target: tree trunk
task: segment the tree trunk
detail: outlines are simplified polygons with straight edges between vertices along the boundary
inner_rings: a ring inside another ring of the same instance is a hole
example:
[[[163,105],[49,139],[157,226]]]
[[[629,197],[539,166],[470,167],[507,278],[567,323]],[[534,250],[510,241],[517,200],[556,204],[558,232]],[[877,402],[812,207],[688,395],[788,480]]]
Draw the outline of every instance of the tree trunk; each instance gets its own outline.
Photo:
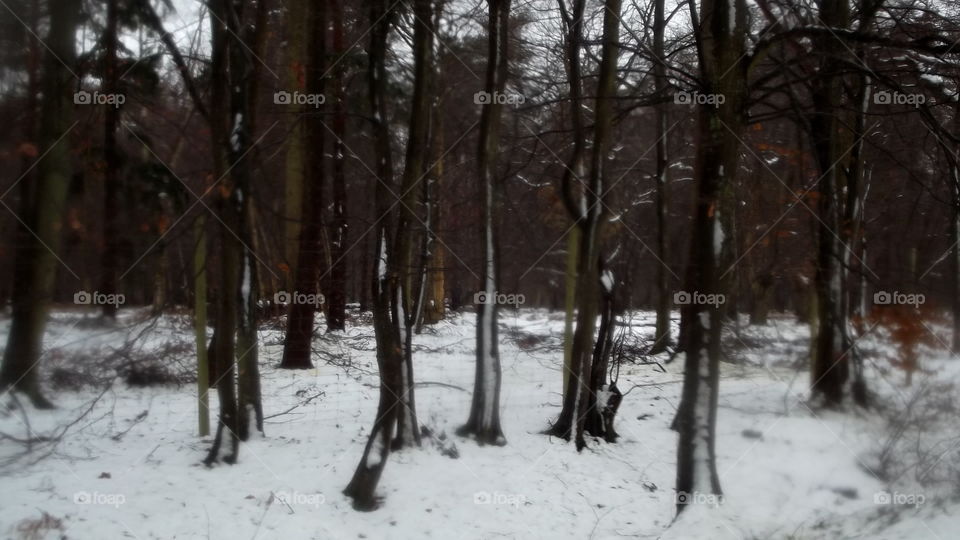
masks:
[[[377,211],[376,240],[374,247],[372,291],[373,315],[377,346],[377,358],[380,374],[379,402],[374,424],[360,461],[350,482],[343,493],[354,500],[354,508],[360,510],[374,510],[378,505],[375,490],[386,464],[401,403],[403,354],[397,315],[398,277],[391,269],[395,255],[389,245],[395,225],[392,196],[394,185],[390,135],[386,103],[387,73],[385,61],[388,35],[396,13],[389,0],[370,0],[369,18],[371,25],[369,35],[367,83],[372,119],[372,131],[377,167],[377,180],[375,190],[375,202]]]
[[[588,185],[581,197],[580,204],[573,200],[567,200],[567,206],[581,231],[576,289],[577,313],[571,360],[570,379],[565,392],[562,412],[549,433],[568,439],[576,426],[575,440],[578,451],[586,446],[584,431],[591,395],[597,391],[591,387],[592,359],[597,314],[599,310],[600,245],[606,213],[604,177],[607,152],[612,134],[613,104],[616,93],[616,80],[621,0],[608,0],[605,5],[603,24],[603,41],[595,104],[595,116]],[[579,55],[577,46],[568,57],[571,64],[570,73],[578,72]],[[580,43],[582,28],[574,30],[573,43]],[[583,9],[579,2],[574,7],[575,12]],[[573,24],[580,25],[582,20]]]
[[[37,408],[49,408],[53,406],[42,394],[37,370],[42,347],[43,335],[54,286],[58,261],[55,254],[60,244],[61,223],[72,169],[68,137],[63,136],[71,129],[74,107],[72,95],[76,83],[70,70],[76,61],[75,36],[78,23],[80,2],[73,0],[63,0],[49,4],[50,30],[44,43],[48,51],[44,58],[42,81],[42,109],[39,135],[41,159],[37,165],[37,186],[30,200],[20,201],[25,210],[20,217],[31,235],[19,235],[23,240],[16,249],[18,275],[13,299],[12,321],[0,371],[0,389],[12,388],[25,394]]]
[[[657,200],[656,214],[658,231],[657,235],[659,263],[657,270],[657,284],[658,292],[656,322],[654,342],[649,354],[656,354],[664,351],[670,346],[671,334],[670,322],[672,303],[672,294],[669,281],[670,272],[667,266],[669,257],[668,248],[668,184],[667,179],[668,167],[667,144],[667,112],[665,103],[660,103],[655,107],[656,135],[656,167],[655,176]],[[664,49],[665,17],[664,0],[656,0],[654,7],[653,42],[655,85],[655,94],[662,100],[667,90],[667,81]]]
[[[742,105],[745,98],[745,69],[740,63],[744,51],[747,14],[745,0],[704,0],[701,5],[703,19],[694,27],[704,93],[724,95],[725,101],[718,106],[703,104],[698,109],[698,141],[694,176],[696,184],[696,200],[693,231],[685,287],[688,294],[721,295],[724,291],[720,276],[724,237],[721,212],[722,199],[728,179],[726,175],[736,171],[738,160],[738,138],[742,128]],[[717,303],[692,301],[682,307],[688,324],[681,347],[685,357],[685,369],[681,400],[675,421],[678,437],[677,482],[677,511],[682,512],[696,494],[721,494],[715,454],[715,439],[721,338],[723,315]],[[693,4],[691,6],[692,19],[697,20]]]
[[[207,323],[207,285],[206,268],[207,262],[206,221],[205,214],[200,214],[195,223],[195,242],[193,258],[194,288],[194,323],[198,368],[197,388],[198,392],[198,423],[199,433],[201,437],[209,435],[210,430],[209,421],[209,402],[208,393],[210,386],[209,359],[207,353],[206,327]]]
[[[291,126],[286,144],[287,148],[285,159],[285,201],[284,250],[287,269],[286,281],[284,285],[287,292],[296,289],[296,269],[299,259],[298,252],[304,215],[303,211],[306,187],[305,179],[306,173],[305,161],[308,157],[305,146],[307,138],[304,125],[305,107],[291,103],[290,108]],[[288,30],[286,52],[287,75],[285,83],[287,92],[306,91],[307,69],[308,58],[307,47],[310,11],[310,2],[287,2],[286,7],[286,18],[285,25]]]
[[[474,436],[480,444],[505,445],[506,441],[500,423],[500,397],[502,374],[498,346],[498,310],[497,293],[499,285],[499,227],[502,187],[495,170],[499,151],[499,135],[502,106],[495,97],[505,92],[509,61],[508,49],[510,0],[488,0],[488,49],[485,91],[494,98],[482,106],[478,155],[478,169],[483,217],[481,236],[482,261],[481,290],[484,300],[477,303],[477,335],[475,383],[470,414],[466,424],[458,430],[458,434]]]
[[[116,106],[106,106],[104,116],[104,154],[105,168],[104,172],[103,235],[102,272],[99,292],[110,294],[118,294],[119,252],[120,233],[119,228],[119,196],[121,188],[118,177],[121,165],[116,140],[116,132],[120,119],[120,109]],[[103,94],[120,94],[117,64],[118,32],[118,0],[108,0],[106,24],[103,37],[105,47],[103,73]],[[118,307],[116,302],[107,302],[101,307],[104,318],[115,319]]]
[[[818,297],[818,329],[811,373],[811,390],[814,397],[821,399],[827,406],[837,406],[842,402],[849,373],[848,353],[845,349],[845,315],[842,302],[843,292],[842,246],[834,231],[839,230],[841,209],[836,158],[839,157],[838,131],[840,127],[839,113],[842,97],[842,82],[840,73],[843,68],[844,45],[834,40],[824,40],[820,46],[823,59],[812,90],[813,112],[810,121],[810,133],[816,161],[820,175],[818,205],[818,247],[816,264],[815,287]],[[845,28],[849,22],[849,7],[846,0],[826,0],[820,4],[820,16],[825,24],[835,28]]]
[[[333,158],[333,205],[331,251],[330,285],[327,301],[327,331],[345,330],[346,306],[346,279],[347,265],[345,248],[348,236],[346,207],[347,195],[345,171],[346,153],[345,139],[347,126],[345,81],[346,73],[345,62],[338,62],[334,69],[334,86],[335,100],[333,122],[333,131],[335,136]],[[335,58],[341,58],[345,53],[343,14],[341,0],[335,0],[329,3],[332,10],[333,26],[333,52]]]
[[[220,410],[215,439],[204,461],[208,467],[218,460],[223,436],[229,437],[230,451],[222,460],[231,465],[237,461],[239,446],[239,424],[235,377],[235,353],[238,303],[237,298],[240,259],[239,246],[233,232],[239,228],[239,215],[237,211],[240,205],[234,179],[222,176],[228,171],[227,158],[235,153],[228,151],[227,110],[225,106],[228,98],[226,72],[232,41],[227,27],[224,23],[228,8],[233,9],[227,3],[211,0],[208,5],[212,15],[211,20],[212,31],[210,117],[214,173],[215,178],[222,178],[223,189],[219,191],[216,208],[220,217],[218,231],[221,248],[218,305],[215,321],[214,334],[211,340],[211,356],[216,365],[213,385],[217,387]]]
[[[303,225],[301,229],[294,288],[289,295],[290,303],[281,369],[308,369],[312,367],[311,361],[315,303],[298,300],[318,298],[318,276],[323,255],[321,234],[322,230],[321,212],[325,179],[324,163],[325,131],[321,116],[324,106],[305,117],[304,127],[309,147],[313,149],[308,155],[308,180],[304,187],[306,195],[302,202]],[[324,90],[325,51],[326,3],[312,4],[309,29],[311,53],[307,89],[312,94],[322,94]]]
[[[423,325],[433,325],[445,317],[444,250],[438,231],[441,227],[441,218],[440,189],[443,176],[443,161],[444,147],[442,103],[442,96],[436,96],[431,106],[431,121],[430,154],[433,163],[424,186],[424,206],[428,217],[428,227],[425,236],[425,259],[423,264],[426,282],[421,316],[418,321],[417,333],[421,331]],[[435,87],[439,88],[442,84],[441,79],[440,62],[436,61]],[[436,18],[440,16],[442,4],[437,3]]]
[[[417,215],[421,192],[419,188],[426,172],[426,157],[430,139],[430,109],[434,60],[433,55],[433,0],[413,0],[414,18],[413,50],[414,62],[414,86],[407,139],[406,156],[400,195],[399,216],[395,239],[394,271],[399,278],[398,315],[397,323],[403,325],[405,345],[403,359],[402,380],[403,390],[400,396],[404,406],[398,415],[397,431],[393,446],[397,448],[410,444],[420,445],[420,434],[416,416],[412,354],[412,337],[418,310],[417,284],[423,270],[414,266],[415,227],[422,222]]]

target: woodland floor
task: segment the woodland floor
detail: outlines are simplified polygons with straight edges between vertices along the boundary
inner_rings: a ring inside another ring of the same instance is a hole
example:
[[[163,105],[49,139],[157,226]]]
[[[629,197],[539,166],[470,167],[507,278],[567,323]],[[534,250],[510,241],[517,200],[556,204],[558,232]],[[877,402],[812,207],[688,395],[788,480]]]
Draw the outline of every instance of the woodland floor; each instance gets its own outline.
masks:
[[[188,317],[173,314],[154,319],[131,309],[111,328],[78,311],[57,311],[45,337],[44,377],[56,411],[17,410],[7,394],[0,404],[0,538],[205,538],[229,540],[255,538],[379,539],[610,538],[857,538],[950,539],[960,530],[960,427],[957,421],[960,362],[937,347],[925,348],[912,386],[904,386],[904,373],[890,364],[894,353],[880,330],[858,341],[867,359],[867,375],[878,406],[870,410],[823,411],[807,405],[806,327],[787,317],[775,317],[764,327],[744,327],[726,337],[718,418],[718,466],[725,495],[723,505],[696,504],[675,523],[675,433],[669,429],[680,391],[682,360],[657,365],[624,363],[617,386],[626,393],[616,423],[621,438],[615,445],[594,441],[579,455],[572,444],[539,434],[560,411],[562,314],[531,310],[504,313],[501,320],[502,416],[507,446],[484,448],[452,434],[467,417],[474,370],[474,315],[455,315],[414,339],[419,422],[430,430],[422,448],[391,454],[381,482],[382,508],[372,513],[356,513],[341,493],[359,460],[376,407],[377,378],[371,325],[354,319],[347,333],[316,338],[316,370],[294,372],[275,369],[282,349],[280,320],[266,324],[260,334],[266,436],[241,445],[238,465],[201,466],[210,438],[198,438],[192,331]],[[652,313],[635,313],[630,330],[637,343],[651,336]],[[138,376],[152,381],[165,374],[170,384],[132,387]],[[0,317],[0,338],[9,331],[9,316]],[[39,440],[27,449],[28,433]],[[895,501],[884,505],[885,490]]]

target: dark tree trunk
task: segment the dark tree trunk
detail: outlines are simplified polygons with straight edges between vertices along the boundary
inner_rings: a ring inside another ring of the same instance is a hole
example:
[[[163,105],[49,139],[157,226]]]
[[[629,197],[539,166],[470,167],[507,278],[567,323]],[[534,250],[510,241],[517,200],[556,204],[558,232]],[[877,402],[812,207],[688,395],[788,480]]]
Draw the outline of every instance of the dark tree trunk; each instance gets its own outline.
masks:
[[[319,293],[318,276],[323,257],[321,212],[325,179],[324,163],[325,133],[321,109],[310,113],[303,121],[310,151],[307,157],[307,169],[302,213],[303,223],[300,232],[297,266],[295,272],[295,289],[290,296],[291,300],[283,354],[280,367],[287,369],[308,369],[312,367],[311,359],[314,317],[317,306],[309,302],[301,302],[296,299],[317,298]],[[310,59],[307,88],[310,93],[322,94],[324,90],[325,48],[326,3],[312,4],[309,25]]]
[[[420,186],[427,172],[426,157],[429,146],[431,100],[434,57],[433,59],[433,0],[413,0],[414,17],[413,26],[414,85],[407,139],[406,156],[400,193],[399,216],[394,243],[396,256],[393,261],[400,288],[397,324],[403,325],[404,337],[404,346],[401,399],[404,407],[398,415],[397,431],[393,446],[397,448],[410,444],[420,445],[420,433],[416,415],[412,353],[412,336],[419,310],[417,287],[424,270],[414,263],[415,230],[422,221],[417,214],[421,192]]]
[[[119,182],[120,158],[116,142],[116,132],[120,119],[120,109],[115,106],[107,106],[104,115],[104,157],[105,163],[104,178],[103,235],[102,274],[99,292],[110,294],[118,293],[118,261],[120,239],[119,222],[119,196],[121,189]],[[120,91],[118,83],[117,55],[118,41],[117,33],[118,19],[118,0],[108,0],[107,5],[107,17],[104,31],[105,53],[103,72],[104,94],[118,94]],[[113,301],[102,305],[102,315],[109,319],[115,319],[118,306]]]
[[[499,285],[499,227],[502,186],[496,175],[502,105],[494,98],[482,107],[478,156],[478,169],[483,217],[481,236],[481,290],[485,301],[477,303],[476,375],[470,415],[467,423],[458,430],[458,434],[475,436],[479,444],[506,445],[500,422],[500,397],[502,374],[498,346],[498,310],[497,293]],[[492,96],[505,92],[509,61],[508,53],[510,0],[488,0],[488,49],[485,91]]]
[[[666,104],[660,103],[655,107],[656,135],[656,167],[655,176],[657,200],[656,215],[658,231],[657,238],[659,264],[657,268],[657,310],[654,343],[649,354],[655,354],[665,351],[670,344],[671,336],[670,322],[672,303],[672,295],[669,281],[670,273],[668,265],[669,256],[668,249],[669,244],[668,235],[668,194],[667,117]],[[656,0],[654,7],[653,42],[655,85],[655,93],[660,99],[664,98],[668,82],[666,72],[664,49],[664,35],[666,26],[664,0]]]
[[[703,19],[695,26],[703,93],[724,95],[725,102],[718,106],[700,105],[698,111],[698,136],[695,168],[696,196],[693,231],[685,287],[688,294],[721,295],[724,291],[720,274],[723,255],[723,234],[722,200],[728,181],[727,175],[737,170],[739,134],[742,130],[742,107],[745,97],[745,67],[740,64],[745,45],[746,21],[746,0],[705,0],[701,3]],[[722,494],[716,466],[715,441],[721,335],[724,316],[718,304],[693,301],[683,306],[687,327],[682,334],[685,341],[680,345],[685,357],[683,388],[675,424],[678,434],[678,451],[676,488],[678,513],[691,502],[691,494]],[[696,11],[691,3],[692,20],[697,20]]]
[[[610,443],[617,441],[618,435],[614,428],[614,420],[622,395],[612,380],[608,385],[608,377],[614,344],[615,317],[614,312],[614,276],[608,271],[602,271],[601,276],[601,321],[595,346],[593,352],[590,379],[591,392],[588,404],[585,431],[595,437],[599,437]]]
[[[333,130],[335,138],[333,156],[333,212],[332,221],[331,256],[332,262],[329,292],[327,300],[328,305],[327,326],[328,331],[344,330],[346,314],[346,278],[347,266],[345,246],[348,240],[347,217],[346,211],[347,197],[345,170],[346,155],[345,139],[347,126],[345,80],[346,73],[345,62],[338,62],[334,70],[334,96],[335,100],[333,122]],[[333,48],[334,58],[341,58],[345,52],[343,16],[341,0],[335,0],[329,3],[332,10],[333,26]]]
[[[817,294],[818,322],[811,374],[811,392],[829,406],[837,406],[842,402],[850,371],[848,354],[844,347],[846,319],[842,301],[843,289],[842,246],[834,231],[839,230],[841,210],[837,161],[839,149],[837,134],[840,127],[839,114],[842,97],[842,84],[841,74],[846,46],[834,40],[824,40],[820,45],[820,53],[823,59],[812,90],[813,111],[810,121],[810,134],[820,177],[818,204],[818,244],[816,264],[815,287]],[[845,28],[849,22],[849,6],[846,0],[826,0],[820,4],[820,16],[824,24],[837,28]]]
[[[239,446],[239,424],[235,380],[235,353],[236,347],[238,270],[240,263],[239,245],[233,233],[239,226],[237,191],[234,187],[232,178],[226,177],[221,180],[228,195],[218,197],[216,204],[220,225],[217,230],[221,247],[218,304],[209,355],[212,368],[212,385],[217,388],[220,411],[215,437],[204,463],[209,466],[218,460],[223,437],[228,437],[230,442],[229,452],[222,460],[230,465],[237,461]],[[232,8],[226,1],[210,0],[208,5],[212,15],[211,22],[212,31],[210,117],[214,171],[216,178],[220,178],[227,172],[228,146],[226,105],[228,98],[226,72],[231,46],[231,40],[224,22]]]
[[[261,400],[257,332],[257,306],[259,286],[255,249],[254,196],[251,171],[254,167],[249,154],[255,129],[255,108],[257,85],[257,74],[253,58],[262,49],[260,38],[266,24],[267,0],[258,0],[253,13],[247,0],[232,0],[227,16],[227,27],[233,42],[229,48],[230,110],[231,125],[228,152],[231,165],[230,175],[233,187],[231,217],[237,228],[232,230],[238,237],[233,247],[239,251],[239,272],[237,288],[227,289],[228,294],[237,294],[237,319],[238,439],[245,441],[250,437],[252,421],[257,431],[263,433],[263,416]]]
[[[394,185],[390,135],[386,103],[387,75],[385,60],[389,31],[396,13],[388,0],[373,0],[369,3],[371,28],[369,34],[367,83],[372,119],[371,123],[377,167],[377,177],[375,191],[376,217],[377,221],[373,263],[372,298],[380,382],[379,401],[375,420],[362,456],[353,476],[343,493],[352,499],[357,510],[372,510],[379,506],[375,491],[389,455],[394,430],[402,403],[403,352],[397,316],[398,276],[391,268],[395,254],[389,246],[396,220],[391,210]]]
[[[73,0],[63,0],[49,4],[50,28],[44,44],[48,50],[43,59],[41,121],[39,135],[41,159],[37,165],[37,187],[30,190],[33,196],[21,201],[22,214],[20,219],[28,234],[18,233],[19,242],[15,254],[17,261],[15,276],[17,280],[13,295],[12,321],[0,371],[0,389],[13,388],[25,394],[37,408],[49,408],[53,406],[42,394],[37,371],[46,319],[52,297],[58,261],[55,254],[59,248],[61,226],[72,169],[68,137],[63,136],[71,129],[74,106],[72,96],[76,83],[69,68],[76,62],[75,35],[78,23],[80,2]]]
[[[606,214],[606,203],[603,197],[607,190],[604,184],[606,154],[612,136],[613,104],[616,93],[620,0],[608,0],[605,5],[603,24],[603,41],[595,104],[595,116],[588,185],[582,194],[581,205],[574,200],[569,190],[565,192],[566,204],[581,232],[576,289],[577,316],[571,356],[570,378],[564,393],[563,408],[557,421],[547,433],[568,439],[576,426],[575,438],[577,449],[582,450],[586,445],[584,433],[589,404],[593,391],[591,387],[592,357],[597,314],[599,310],[599,280],[600,242]],[[568,56],[571,63],[570,73],[579,72],[578,46]],[[580,43],[582,28],[573,30],[572,43]],[[582,18],[582,5],[578,3],[573,6],[575,14],[579,9]],[[573,27],[583,22],[578,21],[568,26]]]

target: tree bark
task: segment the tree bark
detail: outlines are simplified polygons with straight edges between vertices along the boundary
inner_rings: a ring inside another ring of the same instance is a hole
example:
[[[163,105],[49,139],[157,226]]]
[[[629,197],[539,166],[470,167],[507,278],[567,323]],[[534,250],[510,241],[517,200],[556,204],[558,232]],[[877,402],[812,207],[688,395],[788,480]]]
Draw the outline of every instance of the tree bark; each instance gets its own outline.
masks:
[[[107,294],[119,293],[117,280],[119,271],[118,265],[120,235],[119,226],[119,196],[121,189],[119,181],[120,159],[116,141],[116,132],[120,119],[120,108],[116,106],[107,106],[104,115],[104,155],[105,167],[104,172],[103,235],[102,272],[99,292]],[[103,94],[120,94],[117,68],[118,28],[118,0],[108,0],[106,24],[103,36],[105,47],[105,53],[103,71]],[[109,319],[115,319],[118,307],[113,301],[102,305],[102,315]]]
[[[563,408],[557,421],[547,433],[569,439],[575,426],[575,440],[578,451],[586,446],[584,434],[591,394],[595,395],[598,389],[592,388],[591,373],[597,315],[599,311],[600,246],[606,213],[605,163],[612,134],[613,107],[616,90],[617,62],[619,51],[620,0],[607,0],[604,11],[602,49],[595,104],[595,114],[588,183],[579,203],[569,199],[566,204],[581,232],[576,289],[577,317],[572,349],[570,377],[564,396]],[[570,73],[579,72],[579,52],[579,44],[569,53]],[[582,38],[581,29],[574,29],[572,43],[578,44]],[[582,7],[578,2],[573,9],[575,13],[579,8],[582,19]],[[574,22],[571,27],[582,24],[582,20]]]
[[[217,387],[220,412],[214,441],[204,461],[205,465],[210,466],[218,460],[223,437],[228,437],[230,444],[229,452],[222,460],[230,465],[237,462],[239,447],[239,423],[235,376],[235,361],[238,302],[237,297],[240,259],[239,246],[232,231],[239,229],[238,196],[233,177],[222,177],[228,169],[227,158],[233,154],[228,151],[227,119],[228,81],[226,76],[232,42],[224,21],[232,7],[229,0],[208,0],[208,6],[212,14],[211,21],[212,31],[210,117],[214,173],[215,178],[222,178],[223,187],[217,200],[216,209],[220,217],[218,230],[220,255],[218,307],[215,320],[214,334],[211,340],[211,357],[216,366],[213,385]]]
[[[668,210],[669,206],[667,177],[668,169],[667,140],[667,112],[665,103],[660,103],[655,107],[656,137],[656,164],[655,177],[657,200],[656,215],[658,231],[657,242],[660,263],[657,268],[657,284],[658,292],[656,321],[654,343],[649,354],[656,354],[667,350],[671,340],[671,329],[670,322],[672,303],[672,294],[669,281],[670,272],[668,266]],[[655,86],[655,93],[661,100],[666,93],[668,84],[665,61],[664,36],[666,26],[664,0],[656,0],[654,6],[653,43]]]
[[[388,457],[400,408],[402,388],[403,352],[397,316],[398,276],[392,268],[395,255],[389,241],[396,226],[392,200],[394,184],[391,145],[386,102],[387,76],[385,61],[389,31],[396,13],[389,0],[371,0],[368,5],[371,28],[369,33],[367,82],[370,107],[372,115],[371,125],[377,166],[377,177],[375,191],[377,219],[372,278],[372,297],[374,324],[377,346],[377,358],[380,374],[379,400],[375,419],[361,459],[350,482],[343,493],[354,500],[354,509],[367,511],[375,509],[379,502],[374,494]]]
[[[285,207],[284,250],[288,271],[284,286],[288,292],[296,288],[296,269],[299,259],[298,254],[302,224],[305,216],[303,210],[306,187],[305,181],[306,171],[305,162],[307,158],[305,146],[306,136],[304,124],[305,107],[295,104],[290,104],[291,116],[291,126],[286,144],[287,148],[285,159]],[[307,69],[308,58],[307,51],[307,44],[309,37],[308,23],[311,9],[309,2],[288,2],[286,9],[286,27],[288,31],[286,53],[287,75],[286,80],[287,92],[306,91]]]
[[[45,44],[48,50],[43,61],[42,84],[43,99],[39,135],[41,159],[37,165],[37,186],[31,199],[21,202],[27,212],[20,216],[30,235],[19,235],[23,240],[16,248],[18,279],[13,296],[12,322],[0,370],[0,389],[12,388],[23,393],[40,409],[54,406],[42,394],[37,370],[42,348],[43,335],[53,291],[58,261],[55,254],[59,248],[65,202],[72,172],[68,131],[71,127],[74,106],[72,96],[75,85],[69,66],[73,66],[76,60],[75,35],[78,24],[80,1],[63,0],[49,4],[50,28]]]
[[[814,397],[820,399],[828,406],[837,406],[842,402],[849,373],[849,358],[844,346],[846,321],[842,299],[844,289],[841,244],[834,231],[839,231],[841,208],[836,160],[840,151],[837,132],[840,128],[838,115],[842,97],[841,73],[845,46],[834,40],[825,40],[820,43],[818,52],[822,58],[812,91],[813,111],[810,120],[810,133],[815,159],[820,175],[818,205],[818,244],[815,281],[818,305],[818,327],[811,372],[811,391]],[[849,23],[849,6],[846,0],[824,0],[820,5],[820,17],[824,24],[834,28],[845,28]]]
[[[498,310],[497,293],[499,285],[499,227],[502,187],[495,170],[499,151],[499,135],[502,106],[495,97],[504,94],[509,63],[509,20],[510,0],[488,0],[488,48],[485,90],[492,98],[482,106],[478,155],[478,170],[483,218],[481,234],[481,292],[484,301],[477,302],[476,374],[470,414],[466,424],[458,430],[459,435],[474,436],[479,444],[505,445],[506,441],[500,423],[500,396],[502,376],[498,346]]]
[[[309,147],[313,149],[308,155],[307,181],[304,187],[306,197],[302,201],[303,225],[301,229],[294,288],[290,295],[290,305],[281,368],[290,369],[308,369],[312,367],[311,360],[314,316],[317,306],[312,303],[296,301],[299,299],[317,298],[319,293],[318,276],[323,256],[321,211],[323,200],[323,187],[326,179],[324,169],[325,129],[321,116],[326,107],[322,106],[305,117],[304,125]],[[323,74],[325,70],[325,51],[326,4],[321,2],[311,6],[309,28],[310,54],[307,89],[312,94],[322,94],[325,88]]]
[[[746,89],[746,68],[740,64],[745,46],[747,19],[745,0],[703,0],[701,19],[695,30],[704,93],[724,95],[725,101],[717,106],[706,104],[699,105],[697,122],[698,138],[695,168],[696,196],[693,231],[685,287],[687,294],[722,295],[724,290],[720,277],[724,238],[721,210],[723,195],[730,175],[737,170],[739,134],[742,130],[742,110]],[[693,301],[683,307],[688,324],[681,347],[685,357],[684,383],[675,424],[678,433],[677,490],[677,511],[681,513],[691,501],[691,494],[722,494],[716,466],[715,445],[716,417],[719,381],[720,343],[724,315],[717,304]]]
[[[331,251],[332,262],[329,292],[327,300],[327,331],[345,330],[346,306],[346,278],[347,266],[345,246],[348,240],[347,217],[347,194],[345,170],[346,152],[345,142],[347,125],[345,81],[346,73],[345,62],[340,61],[334,68],[334,100],[333,131],[335,135],[333,158],[333,205]],[[345,52],[343,14],[341,0],[330,1],[333,26],[333,52],[335,58],[341,58]]]

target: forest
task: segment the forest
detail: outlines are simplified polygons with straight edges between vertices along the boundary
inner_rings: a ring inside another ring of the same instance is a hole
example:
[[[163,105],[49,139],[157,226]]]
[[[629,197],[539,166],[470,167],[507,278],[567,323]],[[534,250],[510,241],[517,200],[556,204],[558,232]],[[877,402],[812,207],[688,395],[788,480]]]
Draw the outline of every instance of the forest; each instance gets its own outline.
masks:
[[[960,2],[947,0],[0,0],[0,176],[0,538],[611,539],[947,539],[960,527]]]

